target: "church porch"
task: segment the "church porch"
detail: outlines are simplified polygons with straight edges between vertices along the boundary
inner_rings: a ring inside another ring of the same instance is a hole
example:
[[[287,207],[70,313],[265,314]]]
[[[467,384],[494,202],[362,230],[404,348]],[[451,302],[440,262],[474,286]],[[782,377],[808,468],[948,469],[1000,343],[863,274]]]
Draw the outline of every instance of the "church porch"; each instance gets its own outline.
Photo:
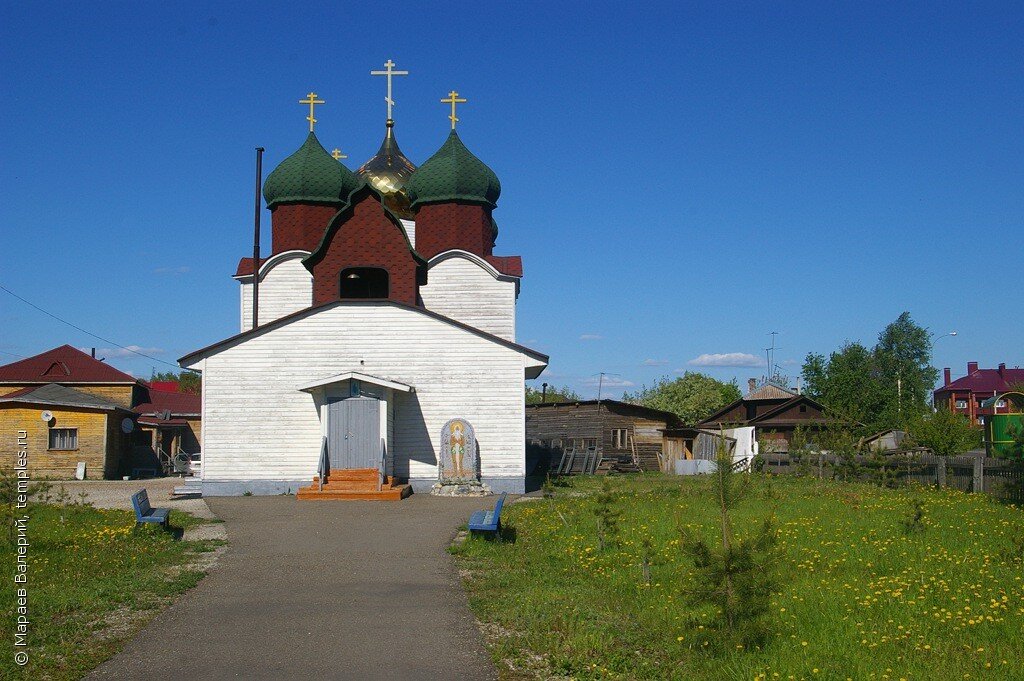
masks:
[[[300,388],[313,395],[319,407],[322,430],[322,448],[316,473],[311,484],[300,488],[296,495],[298,500],[400,500],[412,494],[411,485],[396,480],[392,473],[394,463],[390,448],[393,437],[395,392],[413,392],[412,386],[354,371],[350,371],[316,381]]]

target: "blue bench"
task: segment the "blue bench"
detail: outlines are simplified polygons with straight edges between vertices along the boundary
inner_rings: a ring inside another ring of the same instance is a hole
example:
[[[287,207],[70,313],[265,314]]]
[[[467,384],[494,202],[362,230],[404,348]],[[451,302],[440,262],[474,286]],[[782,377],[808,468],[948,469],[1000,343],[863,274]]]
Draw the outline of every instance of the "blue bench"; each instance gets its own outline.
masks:
[[[169,517],[170,509],[166,508],[153,508],[149,502],[147,490],[143,489],[131,496],[131,500],[135,513],[138,527],[144,523],[158,523],[162,526],[167,526]]]
[[[472,532],[483,533],[489,533],[500,536],[501,524],[500,517],[504,501],[507,494],[503,492],[496,503],[493,510],[487,511],[482,510],[474,512],[470,517],[468,525],[468,529]]]

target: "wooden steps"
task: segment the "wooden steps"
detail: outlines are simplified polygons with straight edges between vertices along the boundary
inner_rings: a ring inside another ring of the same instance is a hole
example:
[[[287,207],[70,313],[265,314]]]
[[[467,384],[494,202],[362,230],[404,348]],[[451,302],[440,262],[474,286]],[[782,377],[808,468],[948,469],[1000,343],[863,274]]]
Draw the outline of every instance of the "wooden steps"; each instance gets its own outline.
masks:
[[[319,476],[315,476],[312,485],[300,488],[296,494],[298,500],[400,500],[410,495],[412,490],[408,484],[398,483],[389,476],[385,476],[383,482],[378,490],[379,473],[377,469],[332,469],[325,479],[321,489]]]

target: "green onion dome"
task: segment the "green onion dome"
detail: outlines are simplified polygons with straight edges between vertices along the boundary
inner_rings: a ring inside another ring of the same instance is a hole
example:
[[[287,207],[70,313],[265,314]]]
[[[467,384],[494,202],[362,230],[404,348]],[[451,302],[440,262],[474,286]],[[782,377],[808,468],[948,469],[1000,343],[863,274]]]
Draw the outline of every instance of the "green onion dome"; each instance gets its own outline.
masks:
[[[351,193],[362,185],[362,180],[339,161],[333,158],[320,143],[314,133],[310,132],[306,140],[299,149],[280,163],[268,176],[263,187],[263,194],[269,208],[286,203],[303,203],[343,205]]]
[[[454,129],[442,147],[412,174],[405,186],[413,209],[422,204],[463,201],[481,204],[494,208],[501,191],[499,180],[493,171],[465,147]]]

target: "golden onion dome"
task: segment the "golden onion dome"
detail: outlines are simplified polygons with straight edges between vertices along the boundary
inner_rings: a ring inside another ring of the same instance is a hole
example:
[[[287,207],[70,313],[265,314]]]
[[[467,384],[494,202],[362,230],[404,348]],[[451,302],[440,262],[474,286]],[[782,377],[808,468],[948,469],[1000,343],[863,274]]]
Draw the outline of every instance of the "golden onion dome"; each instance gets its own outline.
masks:
[[[385,206],[402,218],[412,219],[413,214],[410,208],[410,201],[405,188],[406,182],[417,167],[401,152],[393,133],[394,121],[389,119],[386,124],[386,135],[378,152],[357,170],[357,174],[374,187],[382,196]]]

